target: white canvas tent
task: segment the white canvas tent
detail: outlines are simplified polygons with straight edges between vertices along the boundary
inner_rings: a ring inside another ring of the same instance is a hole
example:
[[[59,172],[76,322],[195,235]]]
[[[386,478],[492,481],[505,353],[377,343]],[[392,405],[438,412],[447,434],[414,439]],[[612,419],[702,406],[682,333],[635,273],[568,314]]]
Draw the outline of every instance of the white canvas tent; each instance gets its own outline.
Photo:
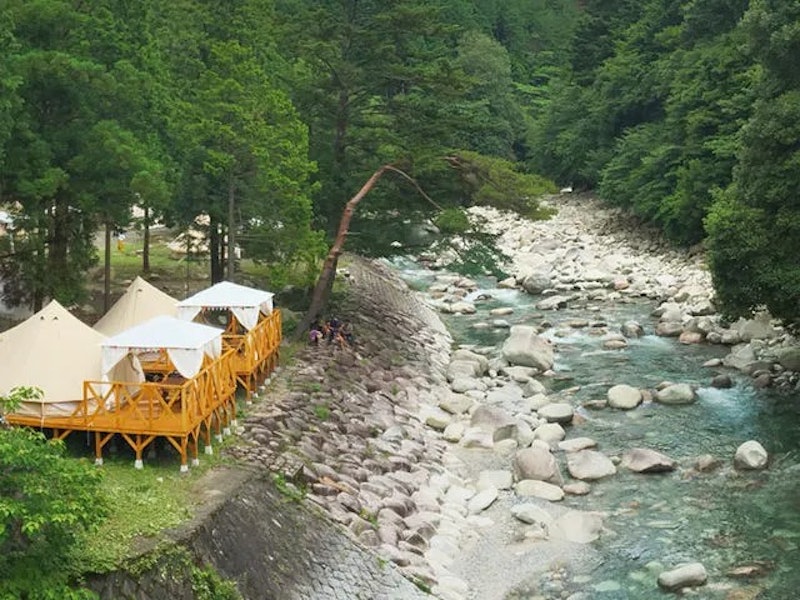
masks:
[[[140,277],[136,277],[123,295],[99,321],[94,325],[94,329],[107,336],[113,336],[157,316],[176,316],[178,301],[149,283]]]
[[[106,337],[85,324],[54,300],[41,310],[18,325],[0,334],[0,394],[5,395],[16,386],[36,386],[45,393],[40,401],[25,402],[16,410],[15,414],[40,417],[53,416],[69,416],[83,397],[83,380],[98,380],[101,373],[101,344]]]
[[[226,309],[231,311],[239,322],[249,331],[257,325],[260,313],[267,315],[273,311],[273,293],[268,292],[230,282],[222,281],[178,303],[178,318],[191,322],[203,309]]]
[[[105,380],[113,379],[112,375],[116,366],[128,356],[135,357],[139,354],[165,350],[178,372],[188,379],[194,377],[201,370],[204,356],[217,358],[221,355],[222,343],[222,330],[208,326],[184,321],[168,316],[160,316],[113,336],[102,343],[102,375]]]

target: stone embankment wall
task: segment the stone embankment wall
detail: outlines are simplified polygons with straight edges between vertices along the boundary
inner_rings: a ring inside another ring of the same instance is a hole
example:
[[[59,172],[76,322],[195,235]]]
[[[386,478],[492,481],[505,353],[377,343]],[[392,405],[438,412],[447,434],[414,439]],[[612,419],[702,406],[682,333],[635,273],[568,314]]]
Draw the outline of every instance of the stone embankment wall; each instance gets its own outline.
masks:
[[[421,598],[425,595],[387,563],[356,543],[339,527],[315,510],[284,495],[264,475],[252,470],[235,468],[211,472],[203,481],[205,501],[196,518],[172,534],[173,541],[144,553],[119,571],[95,580],[92,584],[103,600],[161,600],[165,598],[191,600],[197,597],[192,584],[192,565],[211,566],[223,577],[237,582],[243,598],[263,600],[303,599],[348,600],[356,598]],[[172,544],[187,549],[188,553],[175,553]]]
[[[228,451],[245,464],[209,474],[197,489],[203,500],[195,520],[170,535],[166,544],[176,544],[189,551],[190,560],[179,560],[163,546],[146,550],[126,568],[91,581],[104,600],[192,599],[192,565],[211,565],[223,577],[237,582],[243,598],[263,600],[410,599],[429,597],[424,591],[437,584],[422,555],[431,532],[410,525],[418,508],[410,497],[437,471],[445,445],[417,417],[419,405],[435,401],[432,390],[444,383],[452,340],[437,315],[389,269],[379,263],[352,258],[348,262],[349,283],[345,300],[336,308],[339,319],[352,323],[356,341],[345,349],[326,342],[299,350],[291,367],[283,370],[246,412],[241,440]]]

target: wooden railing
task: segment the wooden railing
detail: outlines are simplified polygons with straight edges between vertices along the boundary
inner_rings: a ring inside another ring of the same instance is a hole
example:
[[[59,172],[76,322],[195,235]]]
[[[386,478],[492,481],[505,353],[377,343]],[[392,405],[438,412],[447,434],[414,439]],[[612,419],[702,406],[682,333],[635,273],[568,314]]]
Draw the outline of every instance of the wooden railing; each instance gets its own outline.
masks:
[[[52,429],[55,437],[62,439],[74,431],[95,432],[96,459],[102,463],[102,449],[115,434],[120,434],[135,451],[137,465],[141,465],[143,450],[157,437],[165,437],[181,454],[181,469],[187,468],[187,457],[190,449],[197,459],[197,446],[200,438],[205,436],[206,450],[210,449],[212,427],[219,434],[236,416],[236,384],[242,384],[249,396],[255,389],[258,382],[277,366],[281,336],[281,313],[275,310],[244,335],[224,334],[223,339],[223,354],[219,359],[206,361],[201,371],[193,378],[179,382],[167,375],[175,371],[165,351],[156,353],[141,363],[145,373],[158,374],[163,380],[151,382],[83,381],[83,399],[76,401],[74,411],[68,416],[41,416],[6,415],[11,424]]]
[[[182,435],[198,425],[222,404],[232,399],[235,393],[236,379],[234,368],[234,349],[227,349],[219,359],[207,362],[203,369],[194,377],[178,384],[166,382],[145,382],[141,383],[89,381],[84,382],[84,397],[71,417],[75,429],[160,435]]]
[[[234,369],[238,380],[248,392],[252,392],[258,380],[273,370],[277,365],[281,335],[281,314],[279,310],[273,310],[271,314],[262,318],[253,329],[243,334],[234,334],[226,333],[223,337],[224,346],[235,350],[234,363]]]

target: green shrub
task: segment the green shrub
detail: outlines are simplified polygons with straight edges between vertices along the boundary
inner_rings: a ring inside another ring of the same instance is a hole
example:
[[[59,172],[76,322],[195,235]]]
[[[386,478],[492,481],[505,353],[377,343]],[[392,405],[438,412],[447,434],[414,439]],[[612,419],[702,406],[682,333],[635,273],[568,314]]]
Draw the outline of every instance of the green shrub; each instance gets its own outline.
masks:
[[[466,213],[460,208],[446,208],[434,218],[434,223],[441,233],[449,235],[458,235],[467,232],[470,228],[470,222]]]

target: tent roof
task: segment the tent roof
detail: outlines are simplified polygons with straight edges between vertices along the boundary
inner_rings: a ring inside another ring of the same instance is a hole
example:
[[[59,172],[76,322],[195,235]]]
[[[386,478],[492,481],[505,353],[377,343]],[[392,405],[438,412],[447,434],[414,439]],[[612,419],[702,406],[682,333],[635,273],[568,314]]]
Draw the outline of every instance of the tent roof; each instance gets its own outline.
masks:
[[[273,293],[233,283],[234,282],[222,281],[178,303],[178,307],[217,308],[252,307],[260,307],[265,304],[271,305],[271,300],[274,295]]]
[[[157,316],[175,316],[177,312],[177,300],[157,288],[142,278],[137,276],[123,295],[99,321],[94,325],[94,329],[108,336],[113,336]]]
[[[43,403],[51,403],[80,400],[83,394],[82,388],[83,380],[98,380],[101,372],[101,344],[106,337],[78,319],[53,299],[47,306],[18,325],[0,334],[0,394],[6,394],[12,388],[23,385],[40,387],[44,393]]]
[[[223,330],[189,321],[185,321],[169,316],[158,316],[109,338],[102,343],[102,347],[111,347],[141,350],[172,349],[200,349],[213,340],[221,337]]]

